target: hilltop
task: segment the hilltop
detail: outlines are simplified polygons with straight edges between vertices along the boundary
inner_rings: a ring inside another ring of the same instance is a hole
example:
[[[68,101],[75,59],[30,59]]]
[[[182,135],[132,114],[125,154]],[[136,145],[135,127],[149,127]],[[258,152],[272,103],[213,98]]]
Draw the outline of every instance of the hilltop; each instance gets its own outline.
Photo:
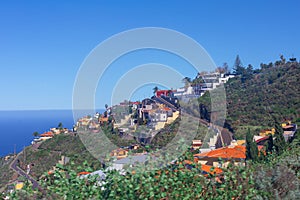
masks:
[[[243,137],[246,129],[250,128],[257,132],[264,128],[269,128],[274,126],[274,120],[280,121],[291,120],[299,124],[300,122],[300,90],[299,86],[300,78],[300,64],[296,62],[281,63],[279,60],[274,64],[262,64],[260,69],[247,74],[241,74],[231,79],[224,85],[225,87],[227,102],[227,114],[225,126],[235,132],[235,136],[239,138]],[[209,93],[206,93],[204,96],[199,98],[200,104],[204,105],[209,114],[205,118],[209,121],[210,113],[210,102]]]

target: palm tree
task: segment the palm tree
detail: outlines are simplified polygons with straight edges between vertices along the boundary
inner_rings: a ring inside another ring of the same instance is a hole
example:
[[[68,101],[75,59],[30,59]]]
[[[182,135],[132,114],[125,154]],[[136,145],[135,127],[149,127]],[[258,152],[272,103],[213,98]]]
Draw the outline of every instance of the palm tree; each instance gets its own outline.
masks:
[[[154,96],[156,93],[159,89],[156,85],[153,89]]]
[[[39,135],[39,134],[36,130],[33,134],[34,137],[38,137]]]
[[[62,122],[59,122],[58,127],[61,131],[63,129],[63,125]]]
[[[187,77],[186,77],[182,79],[183,83],[184,83],[186,88],[190,86],[191,80],[191,78]]]

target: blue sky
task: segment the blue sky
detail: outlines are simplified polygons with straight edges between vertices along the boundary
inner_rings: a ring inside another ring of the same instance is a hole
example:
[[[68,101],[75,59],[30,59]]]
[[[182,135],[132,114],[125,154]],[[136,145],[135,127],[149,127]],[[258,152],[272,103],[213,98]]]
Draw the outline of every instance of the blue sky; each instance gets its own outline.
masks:
[[[162,27],[176,30],[185,34],[194,39],[204,47],[218,66],[226,62],[232,67],[236,55],[239,54],[244,65],[251,64],[257,67],[262,62],[267,63],[279,59],[280,53],[288,58],[293,55],[300,59],[300,47],[299,28],[300,22],[299,1],[260,0],[244,1],[233,0],[221,1],[216,0],[206,1],[179,1],[173,0],[155,1],[139,0],[117,1],[113,0],[107,1],[42,1],[16,1],[12,0],[0,2],[0,79],[1,87],[0,110],[62,109],[70,109],[72,105],[72,95],[75,78],[82,62],[92,49],[96,47],[99,43],[113,35],[129,29],[145,27]],[[182,66],[186,63],[168,55],[151,52],[145,52],[119,60],[119,66],[125,66],[129,69],[145,62],[156,62]],[[111,87],[116,80],[108,78],[104,83],[99,83],[104,88],[96,92],[96,107],[101,108],[110,100]],[[133,95],[138,99],[151,94],[149,85],[147,90],[141,90],[140,94]],[[118,65],[107,76],[113,76],[119,72]],[[186,69],[184,76],[194,76],[194,72]]]

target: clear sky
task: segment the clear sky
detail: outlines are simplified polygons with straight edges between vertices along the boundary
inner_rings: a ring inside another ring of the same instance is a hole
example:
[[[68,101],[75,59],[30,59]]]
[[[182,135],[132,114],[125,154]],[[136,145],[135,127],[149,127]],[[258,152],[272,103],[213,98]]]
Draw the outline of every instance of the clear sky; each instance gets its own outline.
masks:
[[[267,63],[277,60],[281,54],[288,58],[294,55],[298,60],[300,56],[300,39],[299,34],[300,20],[300,1],[296,0],[253,0],[249,1],[231,0],[222,1],[218,0],[203,1],[199,0],[184,0],[180,1],[172,0],[155,1],[139,0],[118,1],[114,0],[100,1],[44,1],[34,0],[19,1],[0,1],[0,106],[0,110],[60,109],[70,109],[72,105],[72,97],[73,87],[77,72],[81,64],[90,51],[102,41],[115,34],[132,28],[151,27],[162,27],[176,30],[193,38],[205,48],[217,65],[221,65],[226,61],[231,67],[238,53],[244,65],[251,64],[256,67],[262,62]],[[144,52],[126,60],[120,61],[119,65],[128,65],[129,68],[145,62],[165,62],[170,57],[149,52]],[[96,101],[96,106],[102,108],[109,99],[106,94],[111,89],[109,79],[105,82],[106,90],[97,90]],[[178,61],[173,57],[169,64],[185,65],[183,61]],[[187,71],[186,76],[194,76],[193,71]],[[139,95],[151,95],[145,91]]]

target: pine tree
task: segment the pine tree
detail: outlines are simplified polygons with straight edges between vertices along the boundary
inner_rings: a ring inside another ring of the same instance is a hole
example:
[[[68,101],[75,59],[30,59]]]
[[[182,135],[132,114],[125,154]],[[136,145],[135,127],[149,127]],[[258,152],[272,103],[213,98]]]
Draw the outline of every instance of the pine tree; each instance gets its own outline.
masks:
[[[239,56],[238,54],[235,60],[235,62],[233,68],[233,72],[237,75],[241,75],[245,73],[245,68],[244,68]]]

